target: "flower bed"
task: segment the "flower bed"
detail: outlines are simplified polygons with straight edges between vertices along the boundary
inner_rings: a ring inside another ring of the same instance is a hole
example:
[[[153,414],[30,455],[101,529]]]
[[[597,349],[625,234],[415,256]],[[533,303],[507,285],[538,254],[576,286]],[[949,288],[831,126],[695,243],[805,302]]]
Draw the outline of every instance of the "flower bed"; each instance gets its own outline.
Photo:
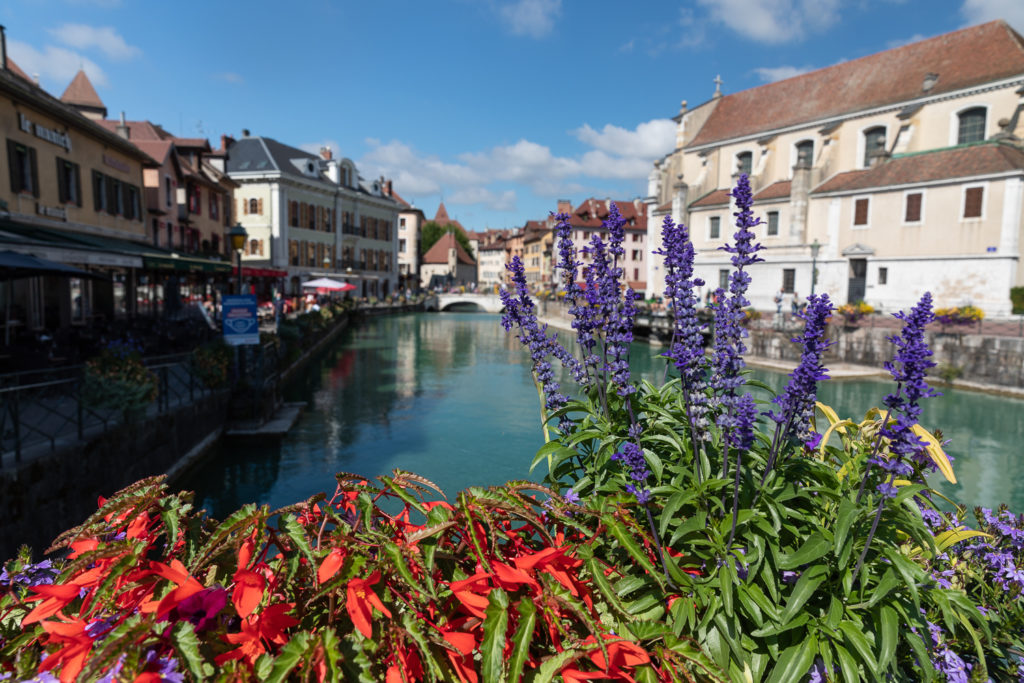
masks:
[[[591,260],[582,273],[567,216],[558,216],[559,267],[577,338],[569,349],[539,324],[519,258],[509,266],[516,289],[502,292],[505,325],[528,348],[538,388],[545,442],[532,463],[547,470],[543,485],[520,482],[486,490],[470,488],[449,502],[426,480],[401,471],[372,483],[342,473],[331,498],[321,495],[277,512],[249,504],[220,523],[197,515],[188,494],[171,494],[159,479],[142,481],[104,502],[96,515],[58,540],[55,548],[71,550],[65,561],[32,565],[28,551],[6,565],[0,582],[0,673],[19,678],[45,671],[66,680],[110,677],[149,680],[303,680],[468,681],[699,680],[703,681],[1014,680],[1023,676],[1024,519],[1005,510],[976,510],[976,530],[966,527],[966,510],[942,513],[923,477],[934,470],[956,481],[941,436],[917,425],[922,402],[935,395],[924,379],[932,363],[923,330],[934,318],[929,294],[899,318],[903,329],[893,337],[892,391],[861,419],[842,419],[816,400],[818,382],[827,379],[825,326],[835,309],[827,295],[809,297],[801,335],[802,360],[779,396],[746,378],[743,339],[749,266],[759,261],[748,181],[743,175],[733,193],[738,210],[729,290],[717,290],[712,355],[705,355],[693,247],[686,227],[665,219],[661,244],[675,332],[664,358],[671,373],[663,385],[635,384],[628,371],[636,295],[620,286],[623,222],[614,209],[587,247]],[[563,364],[579,386],[569,395],[556,382],[552,362]]]

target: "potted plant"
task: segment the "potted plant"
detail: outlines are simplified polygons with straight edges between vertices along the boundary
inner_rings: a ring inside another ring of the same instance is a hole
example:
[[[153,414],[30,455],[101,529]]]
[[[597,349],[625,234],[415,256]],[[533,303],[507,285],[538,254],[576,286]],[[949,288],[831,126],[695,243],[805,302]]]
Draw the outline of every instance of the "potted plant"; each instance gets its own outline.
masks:
[[[109,344],[98,355],[86,361],[83,373],[82,400],[91,406],[122,411],[126,421],[131,421],[138,417],[158,395],[158,380],[156,375],[144,365],[140,346],[132,340],[117,340]]]

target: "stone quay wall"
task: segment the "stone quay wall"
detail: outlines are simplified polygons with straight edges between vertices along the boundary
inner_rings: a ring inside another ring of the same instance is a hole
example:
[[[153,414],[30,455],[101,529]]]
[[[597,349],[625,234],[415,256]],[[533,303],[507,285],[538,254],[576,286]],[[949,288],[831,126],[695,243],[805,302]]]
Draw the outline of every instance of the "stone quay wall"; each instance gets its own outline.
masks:
[[[934,354],[933,359],[939,366],[947,365],[959,370],[961,378],[965,381],[1018,389],[1024,388],[1024,338],[941,332],[926,332],[926,340]],[[829,328],[829,338],[835,342],[826,353],[826,366],[829,361],[864,365],[882,369],[883,363],[892,359],[895,346],[886,338],[899,331],[890,329],[862,328],[848,330],[832,324]],[[750,329],[748,344],[751,355],[771,360],[799,362],[801,347],[790,340],[799,334],[799,330],[778,330],[763,328]]]

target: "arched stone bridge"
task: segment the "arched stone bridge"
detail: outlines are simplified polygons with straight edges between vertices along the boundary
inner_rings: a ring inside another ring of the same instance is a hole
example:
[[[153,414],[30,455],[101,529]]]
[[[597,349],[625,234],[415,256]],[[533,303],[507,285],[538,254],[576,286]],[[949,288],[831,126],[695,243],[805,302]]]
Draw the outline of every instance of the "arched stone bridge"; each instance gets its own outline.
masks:
[[[483,311],[491,313],[500,313],[503,309],[503,305],[499,296],[495,294],[475,294],[471,293],[459,294],[442,293],[426,299],[426,309],[442,311],[461,305],[471,304]]]

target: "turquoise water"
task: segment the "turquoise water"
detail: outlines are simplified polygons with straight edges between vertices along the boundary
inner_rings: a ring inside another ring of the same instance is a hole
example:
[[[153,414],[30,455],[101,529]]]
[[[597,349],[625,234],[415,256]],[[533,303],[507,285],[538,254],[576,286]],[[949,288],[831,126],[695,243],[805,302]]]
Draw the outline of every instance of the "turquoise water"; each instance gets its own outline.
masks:
[[[337,471],[372,477],[398,468],[412,471],[437,483],[450,496],[470,485],[496,485],[512,479],[530,478],[529,463],[542,442],[537,393],[529,373],[529,360],[513,336],[503,330],[496,315],[473,313],[412,314],[371,319],[344,334],[337,346],[290,389],[287,399],[308,401],[308,408],[292,432],[282,442],[219,447],[201,468],[194,470],[180,486],[197,491],[197,501],[219,519],[246,502],[268,503],[273,507],[294,503],[321,491],[331,494]],[[946,495],[966,504],[991,506],[1007,501],[1017,510],[1024,510],[1024,486],[1017,484],[1024,469],[1018,457],[1024,438],[1024,401],[967,392],[953,391],[927,402],[922,422],[927,428],[942,426],[960,483],[954,486],[937,479],[931,482]],[[868,409],[879,404],[892,385],[880,380],[832,380],[821,387],[819,399],[859,422]],[[633,372],[654,381],[661,379],[664,365],[658,348],[636,343],[631,351]],[[778,389],[784,386],[787,376],[755,369],[753,376]]]

